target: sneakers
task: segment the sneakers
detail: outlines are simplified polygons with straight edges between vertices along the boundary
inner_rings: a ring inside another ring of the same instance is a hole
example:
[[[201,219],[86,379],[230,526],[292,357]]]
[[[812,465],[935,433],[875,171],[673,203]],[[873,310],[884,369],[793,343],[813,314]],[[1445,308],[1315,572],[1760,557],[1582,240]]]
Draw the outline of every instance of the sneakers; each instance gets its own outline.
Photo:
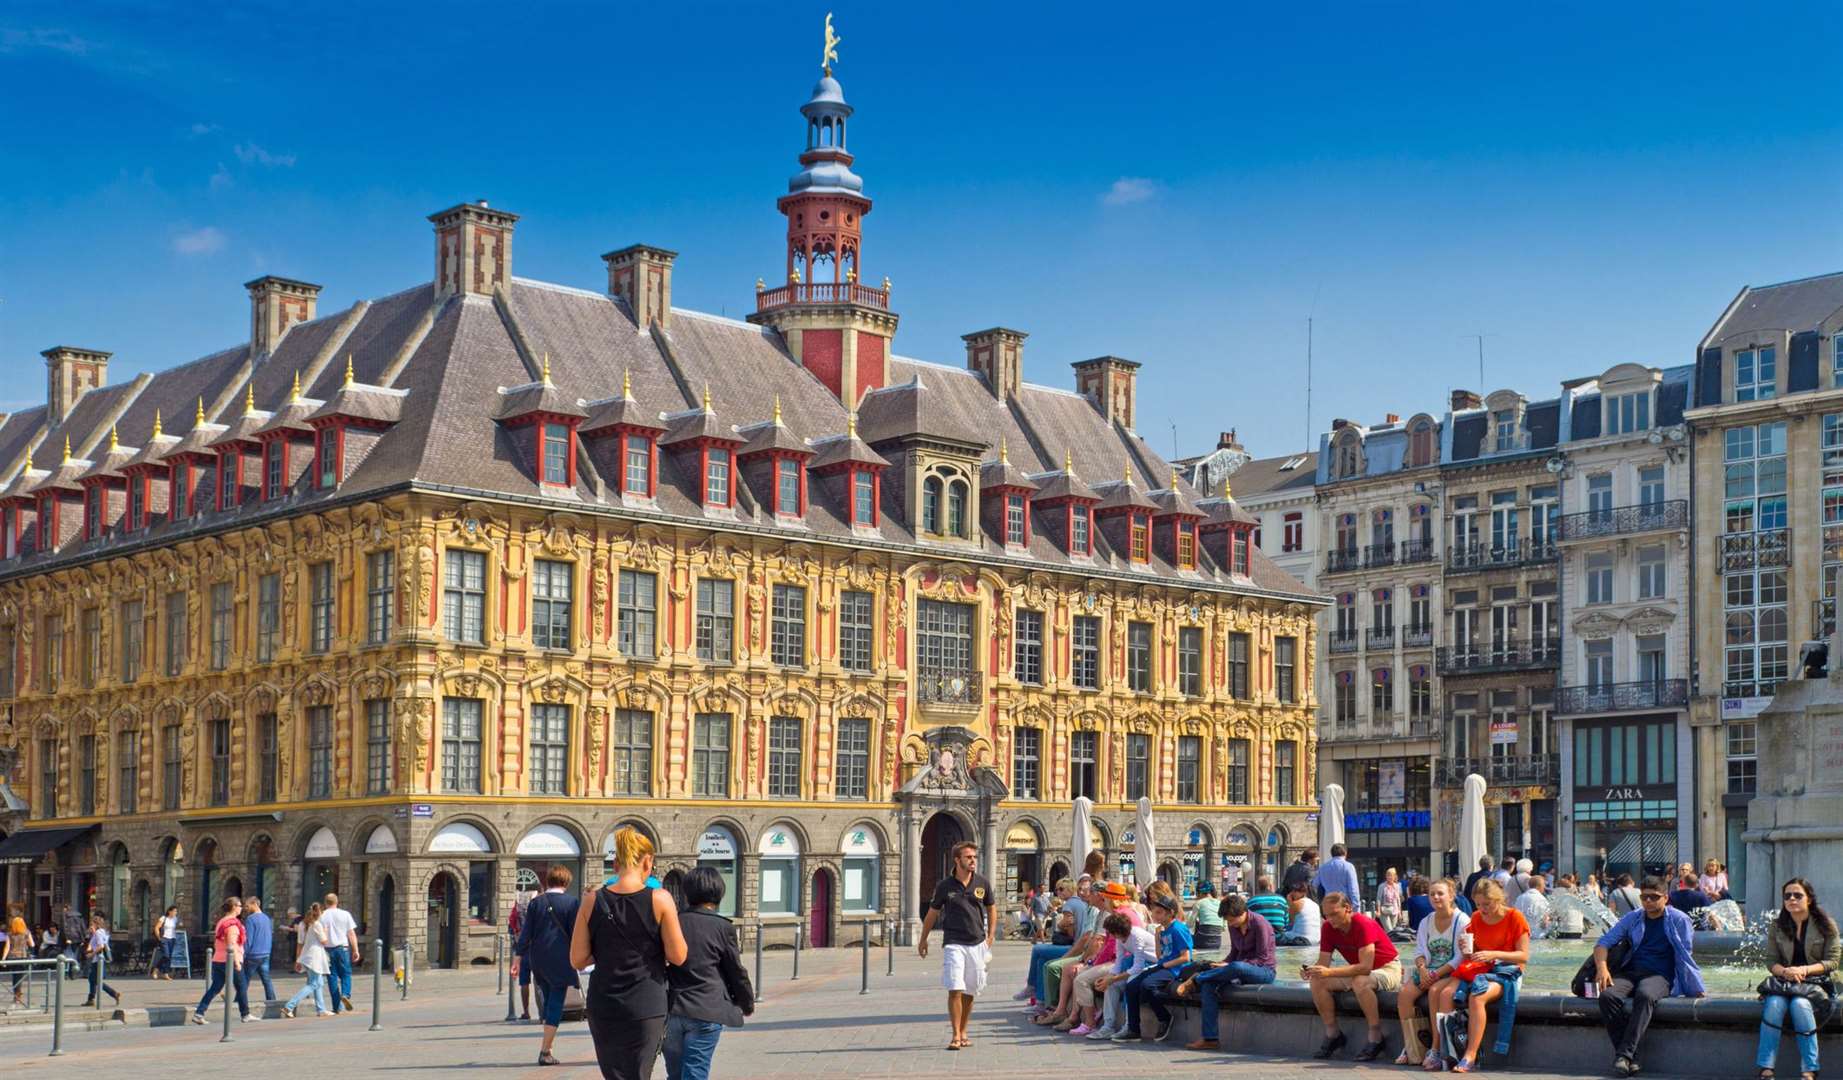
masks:
[[[1086,1035],[1087,1039],[1095,1041],[1111,1041],[1115,1035],[1120,1034],[1117,1030],[1103,1026],[1094,1029]]]
[[[1616,1074],[1622,1077],[1630,1077],[1636,1075],[1639,1071],[1638,1067],[1631,1059],[1624,1056],[1620,1056],[1615,1059],[1613,1070]]]
[[[1112,1036],[1111,1041],[1117,1043],[1125,1043],[1138,1042],[1142,1041],[1142,1036],[1140,1033],[1126,1030]]]
[[[263,1019],[260,1015],[253,1013],[241,1015],[241,1022],[246,1023],[255,1022],[259,1022]]]
[[[204,1025],[205,1021],[203,1014],[195,1012],[191,1014],[191,1022],[196,1025]]]
[[[1174,1019],[1166,1019],[1158,1021],[1158,1027],[1156,1033],[1152,1036],[1152,1041],[1163,1043],[1168,1039],[1174,1028]]]
[[[1217,1039],[1200,1038],[1187,1044],[1185,1049],[1193,1051],[1206,1051],[1219,1049],[1219,1044]]]
[[[1373,1061],[1386,1052],[1387,1040],[1386,1037],[1375,1041],[1367,1042],[1355,1056],[1355,1060],[1364,1062]]]
[[[1012,1000],[1018,1002],[1027,1002],[1034,999],[1034,992],[1027,988],[1013,995]]]
[[[291,1020],[295,1018],[295,1009],[285,1005],[281,1009],[281,1014],[283,1018]]]
[[[346,1011],[352,1011],[354,1007],[352,999],[348,996],[341,995],[341,1000]]]

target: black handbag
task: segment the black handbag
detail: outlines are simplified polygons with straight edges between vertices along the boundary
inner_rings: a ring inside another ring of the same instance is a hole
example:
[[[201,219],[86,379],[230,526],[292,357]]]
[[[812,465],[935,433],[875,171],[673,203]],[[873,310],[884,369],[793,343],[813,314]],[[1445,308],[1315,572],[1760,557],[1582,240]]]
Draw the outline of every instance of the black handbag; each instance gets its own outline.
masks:
[[[1582,964],[1571,980],[1570,989],[1573,996],[1585,998],[1587,985],[1595,980],[1597,971],[1594,957],[1590,954]],[[1609,948],[1607,964],[1609,971],[1616,973],[1627,963],[1631,949],[1630,940],[1618,942]]]
[[[1812,1007],[1816,1029],[1821,1029],[1829,1020],[1835,1011],[1835,988],[1829,976],[1819,978],[1796,981],[1779,976],[1769,975],[1756,988],[1761,999],[1771,996],[1806,999]]]

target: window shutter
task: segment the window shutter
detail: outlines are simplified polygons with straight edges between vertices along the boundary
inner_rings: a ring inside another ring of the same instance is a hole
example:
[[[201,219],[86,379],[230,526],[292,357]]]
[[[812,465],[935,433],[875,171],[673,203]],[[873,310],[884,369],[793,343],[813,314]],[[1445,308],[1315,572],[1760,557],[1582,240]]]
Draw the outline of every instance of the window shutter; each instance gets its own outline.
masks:
[[[1787,388],[1788,392],[1815,390],[1818,386],[1819,334],[1815,331],[1808,330],[1795,333],[1791,336]]]

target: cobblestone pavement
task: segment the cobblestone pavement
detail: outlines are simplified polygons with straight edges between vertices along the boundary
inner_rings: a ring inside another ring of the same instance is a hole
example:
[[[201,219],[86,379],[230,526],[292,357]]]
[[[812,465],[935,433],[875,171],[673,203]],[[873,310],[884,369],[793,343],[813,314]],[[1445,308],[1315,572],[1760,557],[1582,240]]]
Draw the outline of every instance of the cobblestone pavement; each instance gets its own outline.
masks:
[[[991,988],[974,1012],[971,1051],[949,1053],[937,949],[926,961],[899,949],[894,977],[885,974],[885,954],[873,950],[869,995],[859,995],[861,957],[855,949],[809,951],[802,955],[800,980],[789,981],[790,955],[770,952],[764,966],[768,995],[746,1027],[723,1034],[714,1074],[722,1078],[791,1077],[887,1077],[956,1073],[991,1078],[1181,1076],[1230,1073],[1252,1079],[1326,1075],[1360,1079],[1409,1073],[1388,1067],[1191,1053],[1174,1044],[1121,1046],[1068,1039],[1029,1024],[1009,995],[1021,984],[1028,954],[1021,945],[1004,944],[993,959]],[[370,974],[355,977],[356,1016],[315,1020],[310,1006],[297,1020],[232,1025],[233,1044],[219,1043],[221,1010],[213,1009],[209,1026],[112,1026],[100,1031],[66,1031],[64,1057],[49,1058],[49,1028],[0,1028],[0,1076],[130,1077],[134,1080],[245,1076],[279,1068],[278,1080],[300,1074],[326,1078],[358,1075],[531,1077],[535,1080],[588,1080],[600,1076],[584,1024],[565,1025],[556,1049],[566,1068],[536,1068],[537,1027],[504,1023],[505,999],[495,994],[492,968],[467,971],[419,973],[407,1003],[386,983],[381,1032],[369,1032]],[[120,980],[128,1008],[195,1004],[201,983]],[[290,995],[301,982],[293,975],[277,979],[277,991]],[[1519,1072],[1517,1076],[1543,1080],[1543,1074]]]

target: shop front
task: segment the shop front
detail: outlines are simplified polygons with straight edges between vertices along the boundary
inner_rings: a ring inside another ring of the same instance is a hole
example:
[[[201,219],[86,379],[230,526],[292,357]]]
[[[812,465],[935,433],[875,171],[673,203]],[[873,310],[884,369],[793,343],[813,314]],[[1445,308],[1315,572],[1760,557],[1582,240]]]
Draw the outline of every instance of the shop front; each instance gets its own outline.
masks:
[[[1186,831],[1185,846],[1181,854],[1179,884],[1181,895],[1187,900],[1195,898],[1198,885],[1204,881],[1213,879],[1212,868],[1213,847],[1211,833],[1205,825],[1196,824]]]
[[[1680,860],[1695,861],[1688,834],[1693,825],[1682,812],[1682,794],[1690,781],[1680,773],[1687,762],[1687,726],[1679,724],[1675,713],[1612,719],[1574,721],[1564,791],[1569,842],[1563,867],[1579,874],[1617,875],[1629,872],[1636,879],[1670,872]]]
[[[579,889],[584,879],[584,865],[581,844],[569,829],[554,823],[544,823],[534,827],[521,838],[516,846],[515,889],[522,894],[544,891],[550,866],[557,865],[565,867],[571,873],[572,889]]]
[[[1010,827],[1004,838],[1005,856],[1005,895],[1014,902],[1020,900],[1028,888],[1043,886],[1042,839],[1034,825],[1029,822],[1018,822]]]
[[[1371,895],[1391,867],[1405,880],[1410,871],[1431,872],[1432,789],[1429,759],[1399,757],[1346,762],[1344,771],[1348,803],[1345,819],[1346,842],[1366,895]]]

